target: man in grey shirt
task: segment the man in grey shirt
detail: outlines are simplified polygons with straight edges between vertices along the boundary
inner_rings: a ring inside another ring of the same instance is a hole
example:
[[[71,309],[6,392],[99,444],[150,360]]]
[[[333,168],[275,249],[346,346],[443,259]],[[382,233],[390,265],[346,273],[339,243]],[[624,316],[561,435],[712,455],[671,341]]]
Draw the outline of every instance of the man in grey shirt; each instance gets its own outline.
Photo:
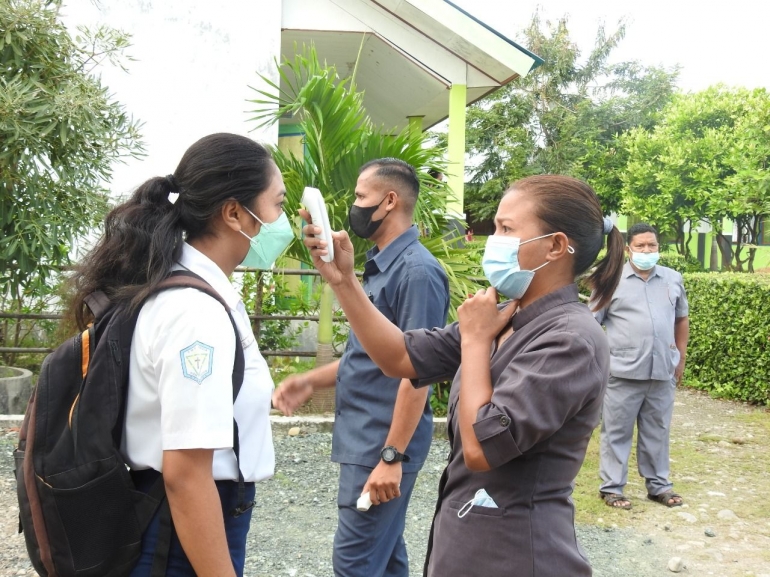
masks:
[[[596,320],[605,326],[610,346],[610,375],[602,410],[600,461],[601,485],[599,495],[609,507],[631,509],[631,502],[623,493],[628,477],[628,464],[635,421],[638,428],[637,451],[638,471],[645,479],[648,498],[669,507],[681,506],[682,497],[675,493],[669,478],[669,439],[675,389],[682,379],[689,333],[688,305],[681,273],[656,264],[658,260],[659,239],[656,230],[643,222],[631,227],[627,234],[627,252],[629,259],[624,268],[622,277],[609,305],[595,313]]]

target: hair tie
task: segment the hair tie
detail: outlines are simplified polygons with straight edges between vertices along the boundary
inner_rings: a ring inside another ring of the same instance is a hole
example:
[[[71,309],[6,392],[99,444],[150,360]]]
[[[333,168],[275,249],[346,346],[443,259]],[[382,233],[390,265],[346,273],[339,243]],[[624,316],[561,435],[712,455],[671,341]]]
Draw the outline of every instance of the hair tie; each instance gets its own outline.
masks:
[[[604,218],[603,216],[603,234],[608,236],[611,232],[614,226],[613,222],[610,218],[605,216]]]
[[[165,177],[165,180],[169,187],[168,201],[172,204],[175,204],[179,196],[179,186],[177,181],[173,174],[170,174]]]

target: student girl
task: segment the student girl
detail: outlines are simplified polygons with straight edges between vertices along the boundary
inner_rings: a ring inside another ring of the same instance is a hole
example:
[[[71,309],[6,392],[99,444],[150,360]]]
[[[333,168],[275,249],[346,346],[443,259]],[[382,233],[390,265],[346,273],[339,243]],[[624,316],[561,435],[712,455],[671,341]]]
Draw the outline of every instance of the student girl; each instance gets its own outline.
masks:
[[[334,232],[335,260],[327,264],[319,258],[326,253],[325,243],[313,236],[319,228],[308,224],[306,241],[318,270],[333,287],[355,333],[369,355],[388,376],[410,378],[417,387],[453,378],[448,411],[448,425],[451,453],[441,481],[426,563],[427,576],[503,575],[519,577],[590,576],[591,569],[575,538],[572,485],[583,461],[591,433],[598,423],[609,369],[608,341],[586,305],[580,303],[575,278],[592,267],[607,235],[607,254],[588,279],[596,292],[598,308],[607,303],[617,285],[623,265],[623,238],[603,215],[595,192],[585,182],[562,176],[533,176],[514,183],[501,199],[495,219],[495,234],[488,239],[482,265],[492,287],[470,296],[458,309],[458,322],[441,329],[402,332],[384,318],[368,300],[353,273],[353,249],[346,232]],[[511,300],[498,306],[498,293]]]
[[[256,482],[273,475],[274,453],[268,416],[273,383],[266,364],[259,351],[244,305],[228,279],[240,263],[267,269],[293,239],[293,233],[282,207],[286,193],[280,172],[264,147],[245,137],[232,134],[214,134],[198,140],[185,153],[174,173],[142,183],[129,200],[107,214],[104,233],[75,277],[76,291],[73,307],[80,324],[88,322],[85,301],[95,291],[102,291],[111,301],[137,307],[158,283],[177,270],[191,271],[208,283],[224,299],[234,322],[220,302],[195,288],[173,288],[153,295],[142,305],[131,344],[128,391],[122,449],[138,489],[146,492],[162,474],[174,529],[165,574],[176,576],[242,576],[251,510],[235,511],[239,504],[253,502]],[[131,575],[150,575],[161,525],[158,513],[142,537],[142,556]],[[233,373],[237,338],[241,343],[245,373],[238,396],[233,403]],[[244,494],[239,496],[238,467],[234,452],[233,418],[237,424]]]

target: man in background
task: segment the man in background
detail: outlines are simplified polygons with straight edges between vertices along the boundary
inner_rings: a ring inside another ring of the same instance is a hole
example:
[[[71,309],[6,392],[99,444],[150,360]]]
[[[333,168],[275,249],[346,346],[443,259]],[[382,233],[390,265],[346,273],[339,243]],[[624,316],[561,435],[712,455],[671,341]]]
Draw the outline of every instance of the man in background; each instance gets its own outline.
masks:
[[[659,257],[659,238],[656,230],[647,224],[638,223],[627,231],[627,261],[619,284],[609,306],[596,312],[595,317],[606,329],[611,354],[610,375],[603,406],[600,448],[600,496],[608,506],[630,510],[632,503],[623,491],[628,479],[628,465],[635,422],[638,428],[637,443],[638,472],[645,478],[647,498],[669,507],[682,506],[682,497],[673,491],[673,484],[670,480],[669,439],[675,392],[684,372],[687,343],[689,336],[688,304],[681,273],[657,264]]]

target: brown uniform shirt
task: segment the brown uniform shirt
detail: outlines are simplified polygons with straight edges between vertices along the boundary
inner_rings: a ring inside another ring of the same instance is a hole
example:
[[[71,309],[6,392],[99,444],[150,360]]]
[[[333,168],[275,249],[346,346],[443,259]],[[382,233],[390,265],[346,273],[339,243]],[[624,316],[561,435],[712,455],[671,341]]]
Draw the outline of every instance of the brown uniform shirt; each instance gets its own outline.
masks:
[[[410,331],[404,334],[407,349],[418,376],[416,387],[454,378],[449,401],[448,429],[451,449],[448,464],[441,481],[436,515],[433,524],[428,574],[433,577],[465,577],[473,575],[502,575],[520,577],[582,577],[591,575],[590,565],[577,544],[574,526],[574,508],[571,500],[572,484],[583,462],[592,431],[598,423],[609,370],[609,351],[606,337],[586,306],[579,302],[577,287],[573,284],[543,297],[517,313],[512,320],[514,333],[491,355],[492,401],[479,409],[474,428],[491,470],[486,472],[472,472],[465,466],[456,409],[460,384],[460,334],[457,322],[442,329]],[[499,508],[473,506],[462,519],[457,512],[483,487]]]

